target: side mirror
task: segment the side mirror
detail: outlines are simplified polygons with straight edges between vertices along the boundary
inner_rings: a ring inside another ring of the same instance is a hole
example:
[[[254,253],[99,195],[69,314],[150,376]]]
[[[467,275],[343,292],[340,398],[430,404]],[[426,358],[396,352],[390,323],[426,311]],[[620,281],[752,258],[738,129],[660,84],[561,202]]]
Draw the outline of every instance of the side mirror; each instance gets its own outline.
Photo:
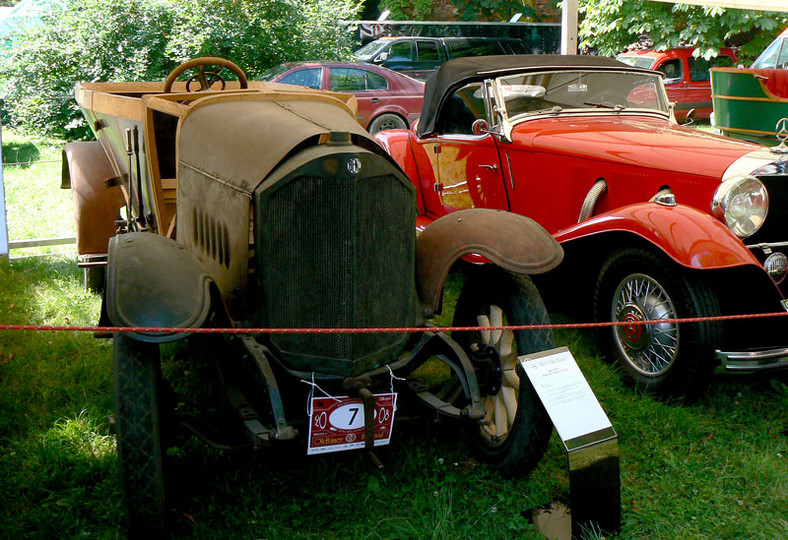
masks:
[[[389,58],[389,53],[387,52],[382,52],[376,57],[375,62],[377,63],[381,63],[387,61]]]
[[[474,135],[482,135],[490,132],[489,123],[484,119],[478,119],[473,122],[471,130]]]
[[[687,112],[685,116],[685,124],[689,125],[694,123],[694,118],[696,111],[693,107],[687,111]]]

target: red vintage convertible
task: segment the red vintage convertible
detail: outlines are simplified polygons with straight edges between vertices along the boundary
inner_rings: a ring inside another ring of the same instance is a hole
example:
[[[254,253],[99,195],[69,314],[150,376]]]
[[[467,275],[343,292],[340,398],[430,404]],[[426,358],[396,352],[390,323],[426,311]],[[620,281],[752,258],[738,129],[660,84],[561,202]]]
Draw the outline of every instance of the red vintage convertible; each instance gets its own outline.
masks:
[[[772,150],[680,126],[672,119],[661,73],[626,65],[607,57],[530,55],[468,58],[450,61],[427,83],[421,121],[411,129],[384,132],[375,136],[417,186],[421,226],[458,209],[480,207],[510,210],[537,220],[564,246],[566,262],[551,273],[552,287],[541,287],[552,309],[577,308],[601,321],[632,323],[604,328],[608,349],[636,385],[668,396],[696,395],[707,385],[715,365],[734,371],[754,371],[788,366],[788,339],[783,332],[785,318],[720,320],[718,316],[785,312],[788,233],[788,150],[783,144]],[[704,318],[698,322],[673,322],[683,318]]]

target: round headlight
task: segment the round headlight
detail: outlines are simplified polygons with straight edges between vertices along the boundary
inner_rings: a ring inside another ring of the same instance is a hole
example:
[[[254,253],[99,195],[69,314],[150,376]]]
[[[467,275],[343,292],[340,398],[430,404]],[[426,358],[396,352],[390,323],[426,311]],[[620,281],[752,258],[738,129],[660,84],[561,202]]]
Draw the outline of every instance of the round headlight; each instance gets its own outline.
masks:
[[[725,181],[716,189],[711,206],[712,214],[723,222],[740,238],[746,238],[758,231],[765,221],[768,211],[768,194],[766,188],[757,178],[750,176],[736,176]]]

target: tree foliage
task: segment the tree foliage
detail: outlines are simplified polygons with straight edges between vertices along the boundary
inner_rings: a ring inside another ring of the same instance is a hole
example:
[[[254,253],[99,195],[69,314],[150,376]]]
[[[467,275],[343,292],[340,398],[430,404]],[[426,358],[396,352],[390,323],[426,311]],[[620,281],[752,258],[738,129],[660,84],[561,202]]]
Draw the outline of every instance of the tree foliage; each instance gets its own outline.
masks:
[[[580,48],[591,49],[603,55],[615,55],[642,37],[650,37],[655,48],[661,50],[682,45],[699,46],[702,55],[708,57],[717,53],[722,46],[741,46],[741,57],[746,62],[759,54],[788,23],[787,14],[664,3],[645,0],[579,0],[579,10],[582,18],[579,27]]]
[[[38,25],[15,37],[12,47],[0,60],[0,79],[6,101],[6,121],[27,131],[68,139],[88,137],[90,133],[73,99],[73,86],[80,81],[110,81],[161,80],[180,63],[198,56],[220,56],[238,63],[252,79],[274,64],[289,61],[344,58],[351,52],[352,36],[337,25],[337,20],[354,18],[360,6],[359,0],[74,0],[56,4]]]
[[[445,18],[437,14],[439,10],[445,13],[447,7],[452,7],[458,19],[462,21],[475,21],[479,20],[506,21],[515,13],[522,12],[527,18],[534,14],[531,0],[393,0],[381,0],[381,9],[390,9],[392,20],[441,20]]]

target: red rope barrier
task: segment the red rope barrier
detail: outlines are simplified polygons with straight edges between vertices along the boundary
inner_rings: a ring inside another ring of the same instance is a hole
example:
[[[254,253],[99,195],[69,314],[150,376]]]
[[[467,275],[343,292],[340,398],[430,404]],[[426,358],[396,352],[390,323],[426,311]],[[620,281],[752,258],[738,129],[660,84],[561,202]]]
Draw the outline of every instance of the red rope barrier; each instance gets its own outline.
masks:
[[[182,328],[162,327],[74,326],[39,325],[0,325],[0,331],[64,331],[110,333],[119,332],[129,332],[153,334],[158,333],[229,334],[329,334],[344,333],[359,334],[382,333],[409,333],[471,331],[479,330],[479,326],[443,327],[365,328]],[[521,325],[508,325],[484,327],[490,330],[525,330],[545,328],[556,329],[574,329],[597,328],[616,326],[635,326],[653,324],[675,323],[679,324],[686,323],[737,320],[788,316],[788,312],[749,314],[706,317],[633,321],[582,323],[572,323]]]

